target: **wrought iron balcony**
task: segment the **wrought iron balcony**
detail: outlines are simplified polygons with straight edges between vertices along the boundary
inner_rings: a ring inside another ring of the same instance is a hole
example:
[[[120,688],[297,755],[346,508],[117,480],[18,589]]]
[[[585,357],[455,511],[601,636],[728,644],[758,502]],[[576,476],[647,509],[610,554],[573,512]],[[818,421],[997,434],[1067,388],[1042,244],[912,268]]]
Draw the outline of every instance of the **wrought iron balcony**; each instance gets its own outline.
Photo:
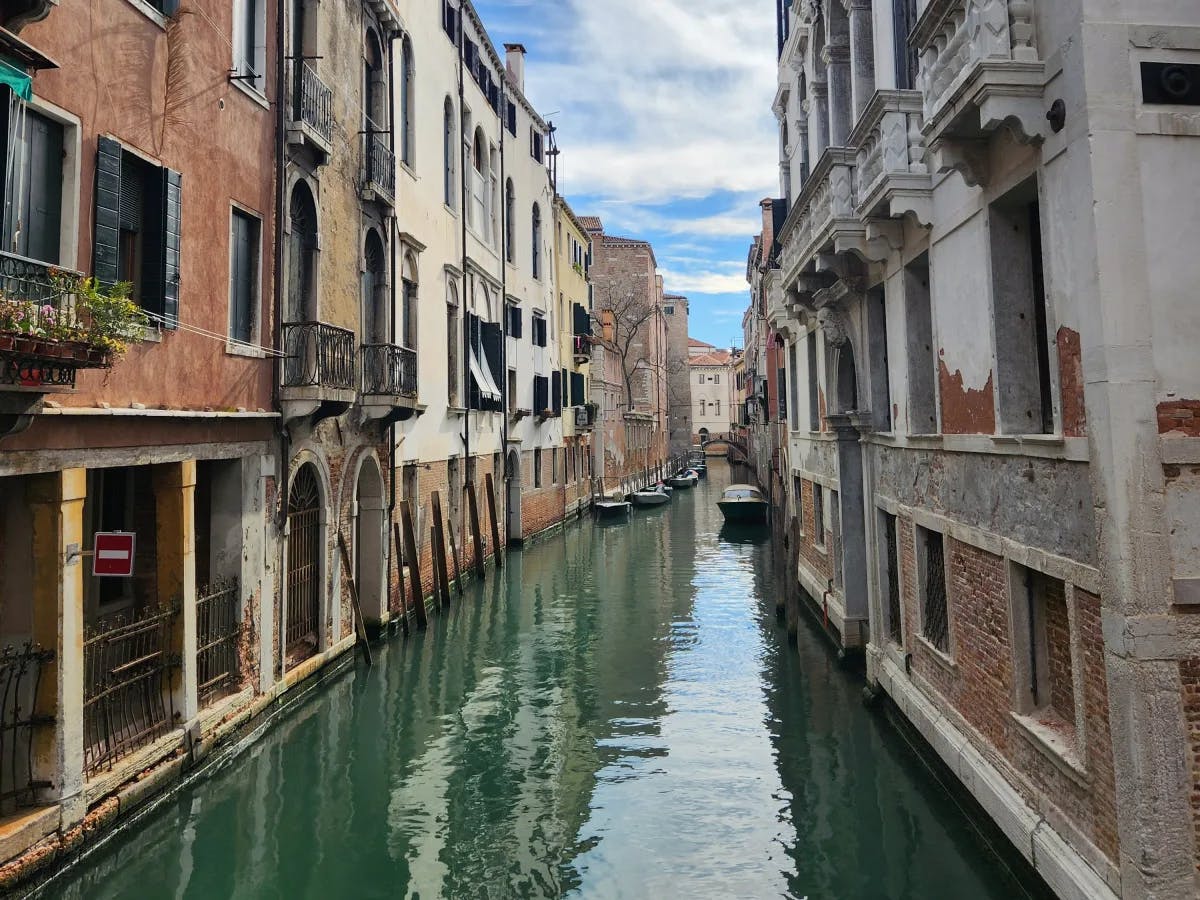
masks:
[[[1040,140],[1046,124],[1043,100],[1044,67],[1035,40],[1033,0],[930,0],[912,32],[912,42],[920,54],[918,86],[923,97],[924,133],[941,171],[957,168],[971,184],[986,182],[987,174],[980,140],[1002,125],[1008,125],[1021,142]]]
[[[415,397],[417,393],[417,355],[414,350],[391,344],[367,344],[362,346],[362,394],[369,396],[400,396]]]
[[[98,341],[91,323],[79,302],[78,291],[82,275],[9,253],[0,252],[0,386],[40,392],[73,388],[77,369],[85,368],[106,368],[112,365],[112,353]]]
[[[356,376],[355,332],[319,322],[284,323],[283,330],[283,348],[286,355],[282,362],[282,385],[286,388],[323,388],[354,392]]]
[[[583,430],[592,428],[595,423],[595,407],[590,405],[578,406],[574,408],[574,422],[575,428]]]
[[[576,364],[582,364],[588,362],[591,357],[591,340],[582,336],[575,336],[573,339],[573,358]]]
[[[910,213],[921,223],[929,224],[932,211],[932,183],[924,138],[922,134],[922,97],[918,91],[878,91],[868,105],[850,139],[856,149],[856,188],[857,210],[861,216],[891,218]]]
[[[296,75],[294,81],[294,119],[321,147],[327,153],[331,151],[333,135],[333,95],[331,90],[320,78],[307,62],[297,61]]]
[[[396,165],[395,157],[384,140],[379,135],[368,133],[363,135],[364,141],[364,180],[363,184],[364,200],[379,200],[389,205],[394,201]]]

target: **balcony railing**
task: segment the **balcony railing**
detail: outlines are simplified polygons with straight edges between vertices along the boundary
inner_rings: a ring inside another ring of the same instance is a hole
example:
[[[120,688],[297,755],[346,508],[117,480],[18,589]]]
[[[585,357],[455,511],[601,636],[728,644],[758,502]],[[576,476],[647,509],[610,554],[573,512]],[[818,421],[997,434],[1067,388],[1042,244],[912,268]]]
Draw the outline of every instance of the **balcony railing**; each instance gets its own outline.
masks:
[[[830,147],[821,156],[797,198],[782,232],[781,268],[787,281],[811,262],[817,253],[839,237],[857,239],[866,231],[856,211],[855,171],[856,153],[852,148]],[[845,249],[834,246],[835,253]]]
[[[37,789],[50,784],[35,779],[32,748],[36,729],[54,724],[54,718],[37,714],[37,702],[44,666],[54,659],[55,654],[30,643],[19,646],[7,646],[0,654],[0,816],[8,816],[20,807],[35,805]]]
[[[377,135],[368,133],[364,135],[365,145],[365,186],[381,194],[389,201],[395,197],[395,157],[384,140]]]
[[[299,64],[296,88],[296,118],[314,130],[325,142],[330,143],[333,137],[332,92],[318,76],[309,64],[300,60]]]
[[[241,633],[238,611],[239,582],[235,579],[198,590],[196,606],[197,632],[197,687],[201,706],[209,705],[237,686],[239,677],[239,641]]]
[[[584,429],[593,428],[595,421],[595,407],[588,405],[583,406],[578,406],[574,408],[574,424],[577,429]]]
[[[915,91],[878,91],[868,105],[851,137],[851,142],[856,148],[857,177],[856,194],[858,212],[863,216],[897,217],[905,213],[913,213],[919,221],[929,223],[931,212],[931,179],[922,127],[922,101],[920,93]]]
[[[1046,126],[1041,98],[1045,77],[1035,40],[1034,0],[930,0],[913,30],[912,41],[920,56],[918,86],[923,97],[926,136],[935,147],[941,135],[978,137],[1005,122],[1017,126],[1017,135],[1031,141]]]
[[[368,344],[362,346],[362,394],[367,395],[404,396],[415,397],[417,393],[417,353],[411,349],[391,344]]]
[[[27,387],[74,386],[76,369],[106,367],[112,364],[112,354],[89,339],[87,326],[78,303],[77,292],[81,274],[6,252],[0,252],[0,383]]]
[[[577,363],[583,363],[590,359],[591,351],[591,341],[587,338],[580,336],[573,337],[573,357]]]
[[[286,356],[282,363],[282,386],[291,388],[314,387],[354,391],[356,378],[355,332],[319,322],[287,323],[283,326],[283,343]]]

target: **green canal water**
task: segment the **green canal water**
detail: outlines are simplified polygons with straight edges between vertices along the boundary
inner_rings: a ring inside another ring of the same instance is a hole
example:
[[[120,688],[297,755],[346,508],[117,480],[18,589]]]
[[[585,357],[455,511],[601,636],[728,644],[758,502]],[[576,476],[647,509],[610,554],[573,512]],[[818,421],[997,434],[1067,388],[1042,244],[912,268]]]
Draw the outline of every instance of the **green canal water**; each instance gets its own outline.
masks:
[[[475,586],[424,634],[377,648],[373,670],[360,666],[322,686],[203,780],[193,782],[42,888],[42,896],[78,898],[498,898],[521,897],[640,898],[1021,898],[1037,890],[1007,867],[886,716],[862,706],[860,677],[839,667],[823,638],[803,623],[794,647],[776,621],[769,543],[723,533],[715,501],[728,473],[716,465],[709,479],[660,510],[639,512],[623,524],[579,523],[510,556],[504,571]]]

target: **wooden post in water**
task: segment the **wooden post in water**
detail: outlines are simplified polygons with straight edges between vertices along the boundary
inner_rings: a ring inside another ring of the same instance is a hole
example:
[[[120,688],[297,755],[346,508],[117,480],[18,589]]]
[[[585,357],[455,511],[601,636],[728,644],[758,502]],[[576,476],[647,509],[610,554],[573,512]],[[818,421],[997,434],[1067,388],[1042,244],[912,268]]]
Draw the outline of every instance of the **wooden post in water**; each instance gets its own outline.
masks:
[[[461,571],[457,541],[458,540],[455,528],[454,517],[451,516],[447,518],[448,524],[449,537],[452,556],[452,560],[454,567],[454,581],[458,594],[461,598],[463,594],[461,580]]]
[[[491,531],[497,568],[503,568],[504,563],[499,531],[496,498],[494,486],[493,474],[489,472],[485,476],[485,487],[489,506]]]
[[[448,578],[445,544],[445,532],[441,508],[439,492],[433,491],[431,497],[433,520],[431,527],[431,540],[433,541],[435,573],[435,578],[442,604],[448,606],[451,600]]]
[[[393,522],[392,534],[394,543],[393,557],[396,563],[399,590],[401,626],[405,636],[410,633],[409,609],[404,572],[404,560],[402,550],[401,526],[399,522]]]
[[[355,578],[343,532],[338,531],[338,541],[341,559],[349,585],[358,641],[364,652],[364,656],[368,666],[373,666],[373,660],[361,608]]]
[[[420,558],[418,553],[409,500],[404,500],[399,502],[404,541],[404,548],[405,556],[409,563],[413,584],[413,606],[419,628],[423,630],[427,628],[428,622],[420,566]]]
[[[467,482],[467,493],[469,516],[475,551],[475,569],[478,577],[483,578],[485,573],[484,550],[481,536],[478,504],[474,482]]]

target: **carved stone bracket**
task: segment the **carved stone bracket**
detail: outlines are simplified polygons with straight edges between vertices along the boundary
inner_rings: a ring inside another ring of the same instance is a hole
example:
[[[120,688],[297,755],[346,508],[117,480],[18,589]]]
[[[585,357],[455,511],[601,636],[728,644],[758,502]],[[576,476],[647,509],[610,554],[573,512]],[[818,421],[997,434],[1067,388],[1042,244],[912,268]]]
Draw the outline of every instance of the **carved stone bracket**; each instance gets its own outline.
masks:
[[[823,332],[827,346],[834,348],[839,348],[845,345],[849,339],[849,329],[845,314],[835,306],[824,306],[817,312],[817,322]]]
[[[956,171],[961,174],[968,186],[983,186],[988,183],[990,175],[986,141],[981,140],[936,141],[929,147],[935,171],[941,175]]]

